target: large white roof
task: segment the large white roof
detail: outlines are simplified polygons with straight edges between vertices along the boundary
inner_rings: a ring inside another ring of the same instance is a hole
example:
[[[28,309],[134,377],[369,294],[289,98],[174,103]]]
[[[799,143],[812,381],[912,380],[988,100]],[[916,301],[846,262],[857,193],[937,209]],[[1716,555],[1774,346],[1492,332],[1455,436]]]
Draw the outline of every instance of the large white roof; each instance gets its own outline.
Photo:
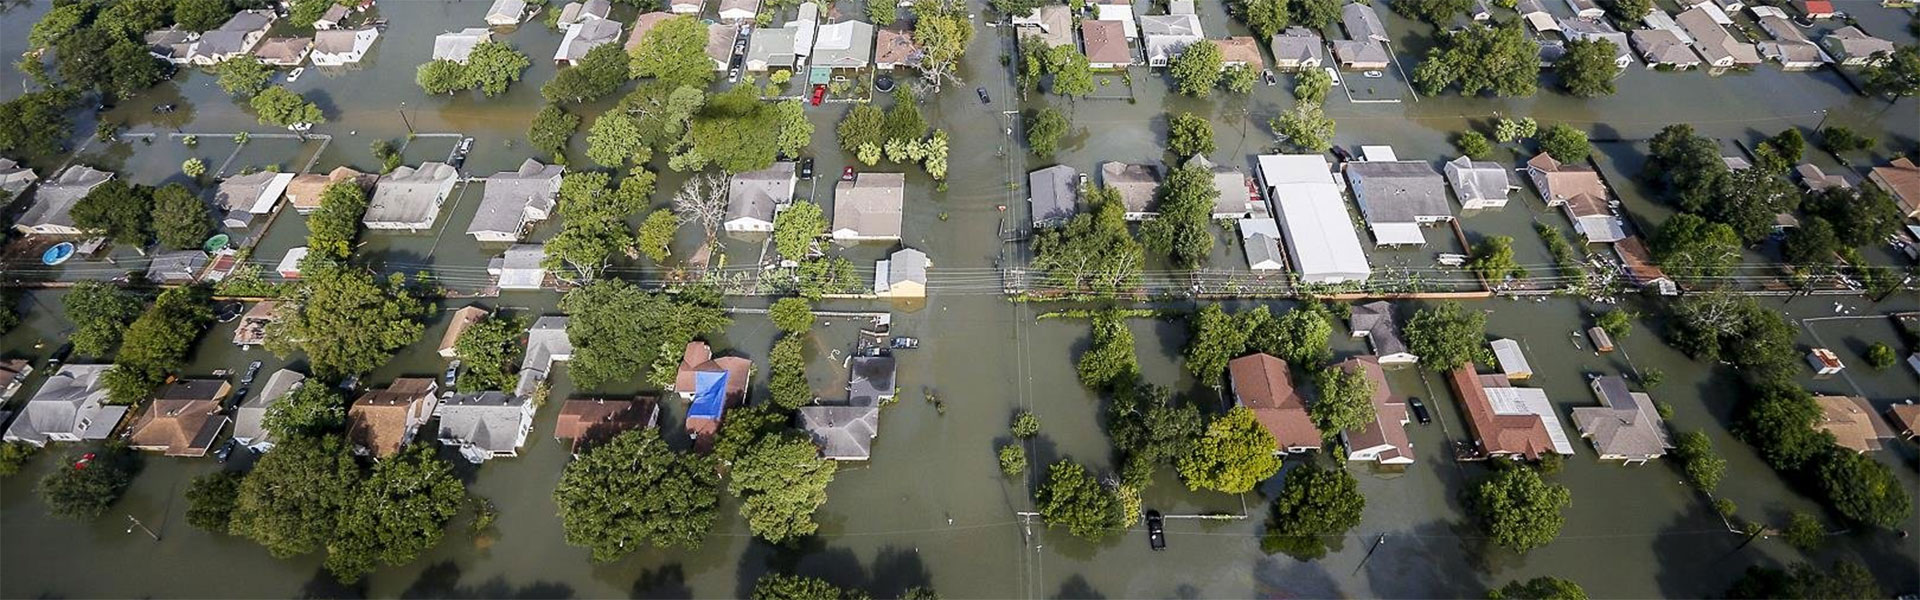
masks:
[[[1333,179],[1330,164],[1323,155],[1262,155],[1257,157],[1262,182],[1268,189],[1275,213],[1286,234],[1286,243],[1296,269],[1303,281],[1318,283],[1335,283],[1366,280],[1370,273],[1370,267],[1337,183]]]

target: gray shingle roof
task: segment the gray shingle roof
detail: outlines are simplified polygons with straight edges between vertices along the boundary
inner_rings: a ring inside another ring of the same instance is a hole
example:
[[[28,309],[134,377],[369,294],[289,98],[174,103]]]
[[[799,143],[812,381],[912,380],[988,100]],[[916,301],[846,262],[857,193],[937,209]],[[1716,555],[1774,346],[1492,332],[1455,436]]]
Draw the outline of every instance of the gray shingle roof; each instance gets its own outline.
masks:
[[[1346,4],[1342,8],[1342,22],[1350,40],[1371,40],[1384,42],[1391,41],[1379,16],[1371,6],[1355,2]]]
[[[1070,166],[1058,165],[1034,171],[1029,174],[1029,198],[1032,223],[1037,227],[1066,220],[1072,217],[1077,210],[1077,187],[1078,171]]]
[[[491,233],[518,236],[528,221],[544,217],[554,208],[564,168],[558,165],[546,165],[528,158],[516,171],[503,171],[486,178],[481,202],[467,234]]]
[[[1447,217],[1452,215],[1447,199],[1444,178],[1425,161],[1363,161],[1348,163],[1346,173],[1359,204],[1369,223],[1413,223],[1416,217]]]
[[[42,445],[49,440],[49,435],[70,435],[85,439],[104,439],[124,416],[129,407],[104,405],[109,393],[99,378],[113,366],[106,364],[67,364],[47,380],[23,408],[5,432],[4,439]]]
[[[48,226],[75,228],[70,212],[75,204],[98,186],[113,178],[114,173],[92,169],[84,165],[71,165],[51,180],[43,181],[34,194],[33,205],[16,221],[17,225],[27,227]]]
[[[146,278],[156,283],[177,283],[191,280],[208,262],[207,253],[197,250],[185,250],[158,254],[152,259],[146,272]]]
[[[1277,62],[1284,64],[1298,63],[1312,61],[1321,58],[1322,40],[1318,33],[1306,28],[1294,27],[1273,36],[1271,40],[1271,49]]]
[[[879,416],[879,408],[875,406],[809,406],[798,409],[801,425],[820,448],[823,457],[836,460],[865,460],[870,458],[872,441],[877,435]]]
[[[819,26],[809,61],[812,66],[832,68],[860,68],[872,63],[875,32],[873,25],[862,21],[846,21]]]
[[[491,32],[485,28],[474,27],[455,32],[448,32],[440,34],[434,38],[434,46],[432,56],[433,60],[449,60],[465,64],[476,46],[491,39]]]
[[[929,262],[925,253],[911,248],[905,248],[893,253],[889,259],[888,284],[896,284],[906,282],[915,282],[924,286],[927,282],[927,267]]]
[[[499,391],[484,391],[476,393],[448,395],[439,406],[439,438],[443,440],[455,440],[490,453],[512,453],[525,442],[522,420],[528,398]]]
[[[853,181],[842,181],[836,184],[832,221],[833,232],[849,231],[854,237],[896,239],[901,236],[904,198],[904,173],[862,173]]]
[[[458,172],[446,163],[428,162],[417,168],[403,166],[378,179],[369,207],[363,218],[364,223],[373,228],[417,226],[423,228],[431,227],[437,216],[440,206],[458,179]]]
[[[249,397],[236,409],[234,418],[235,428],[233,436],[240,443],[251,446],[264,443],[271,443],[270,432],[264,428],[264,418],[270,407],[303,383],[306,378],[304,374],[287,369],[281,369],[271,375],[259,393]]]
[[[1469,157],[1463,156],[1447,163],[1446,168],[1446,175],[1456,194],[1463,203],[1480,200],[1506,201],[1512,186],[1508,170],[1497,163],[1485,161],[1473,161]]]
[[[1374,350],[1375,355],[1384,356],[1407,352],[1407,347],[1401,336],[1399,327],[1394,317],[1392,305],[1384,300],[1353,306],[1349,320],[1350,329],[1354,332],[1365,332]]]
[[[1572,410],[1572,418],[1583,436],[1589,437],[1600,454],[1636,459],[1661,456],[1672,446],[1662,421],[1649,398],[1644,394],[1630,392],[1624,380],[1618,376],[1604,376],[1594,380],[1591,385],[1605,407],[1577,407]]]
[[[856,406],[876,406],[880,400],[894,396],[895,392],[895,376],[896,362],[892,356],[857,356],[849,359],[850,380],[849,385],[849,403]]]
[[[1155,205],[1156,195],[1160,180],[1159,169],[1153,165],[1107,162],[1100,165],[1102,186],[1116,188],[1127,213],[1144,213],[1151,212]]]
[[[527,346],[521,366],[520,376],[514,392],[518,396],[530,396],[538,382],[545,380],[555,361],[569,360],[573,349],[567,330],[567,316],[545,316],[537,319],[528,331]]]
[[[778,205],[792,202],[796,183],[795,164],[789,161],[780,161],[765,169],[734,174],[729,180],[727,220],[750,219],[772,222]]]

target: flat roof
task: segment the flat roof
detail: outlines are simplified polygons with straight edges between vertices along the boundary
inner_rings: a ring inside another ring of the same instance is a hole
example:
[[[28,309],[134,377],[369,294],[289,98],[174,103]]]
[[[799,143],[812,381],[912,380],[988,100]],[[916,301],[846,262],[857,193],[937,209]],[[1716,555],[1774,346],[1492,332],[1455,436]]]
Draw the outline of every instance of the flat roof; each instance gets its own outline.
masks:
[[[1262,185],[1269,189],[1276,216],[1285,232],[1285,240],[1295,267],[1305,282],[1327,282],[1364,281],[1370,274],[1370,266],[1327,160],[1323,155],[1262,155],[1257,157]]]

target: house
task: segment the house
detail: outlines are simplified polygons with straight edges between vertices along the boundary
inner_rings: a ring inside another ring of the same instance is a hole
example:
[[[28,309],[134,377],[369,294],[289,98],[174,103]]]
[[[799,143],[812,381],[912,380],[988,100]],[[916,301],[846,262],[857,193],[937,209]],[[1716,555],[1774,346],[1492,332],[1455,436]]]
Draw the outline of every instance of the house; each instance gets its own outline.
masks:
[[[1777,7],[1769,5],[1756,5],[1746,7],[1753,17],[1757,19],[1769,17],[1777,17],[1785,19],[1790,18],[1787,12]]]
[[[272,405],[280,401],[304,383],[306,375],[288,369],[280,369],[269,376],[266,383],[259,393],[248,397],[235,409],[233,440],[255,452],[264,452],[270,450],[275,442],[264,425],[265,418]]]
[[[880,410],[878,406],[834,406],[808,406],[798,409],[800,426],[820,449],[820,456],[828,460],[845,461],[861,461],[870,459],[872,441],[877,435]]]
[[[494,0],[483,19],[489,26],[496,27],[514,26],[519,23],[526,11],[526,0]]]
[[[1077,210],[1077,197],[1079,172],[1071,166],[1058,165],[1029,172],[1029,201],[1031,223],[1035,229],[1060,225],[1073,217]]]
[[[1301,281],[1308,283],[1331,283],[1364,282],[1370,275],[1370,267],[1326,157],[1318,154],[1260,155],[1257,160],[1261,185],[1266,190],[1279,224],[1285,233],[1286,250]]]
[[[1320,68],[1324,61],[1321,49],[1323,42],[1317,31],[1301,27],[1291,27],[1273,36],[1270,41],[1270,49],[1275,59],[1274,68],[1288,71]]]
[[[1520,380],[1529,379],[1533,373],[1526,359],[1519,342],[1512,339],[1502,338],[1491,341],[1490,346],[1504,375],[1510,380]]]
[[[114,173],[92,169],[84,165],[75,164],[67,167],[52,179],[42,181],[33,196],[32,204],[14,223],[14,228],[28,235],[78,235],[84,232],[74,223],[71,213],[73,206],[99,186],[114,177]]]
[[[1149,67],[1165,67],[1189,45],[1203,41],[1202,34],[1198,17],[1192,14],[1140,16],[1138,20],[1140,27]]]
[[[329,6],[322,15],[313,21],[312,26],[316,31],[337,29],[349,14],[349,10],[346,5],[336,3]]]
[[[839,70],[858,70],[867,68],[873,61],[875,30],[873,24],[854,20],[818,26],[809,61],[812,67]]]
[[[1674,18],[1694,39],[1694,46],[1706,60],[1707,64],[1716,68],[1758,65],[1762,61],[1754,45],[1740,41],[1730,34],[1711,14],[1718,11],[1702,5],[1697,5]]]
[[[698,15],[704,8],[704,0],[671,0],[669,3],[669,10],[675,14],[679,14]]]
[[[10,159],[0,158],[0,200],[12,199],[38,180],[38,175],[30,168],[20,166],[17,162]]]
[[[659,410],[657,398],[650,396],[641,396],[631,400],[583,399],[569,399],[563,403],[555,425],[554,435],[556,439],[571,440],[571,451],[576,456],[627,431],[655,427],[658,423]]]
[[[847,389],[850,404],[854,406],[877,406],[896,397],[896,360],[890,355],[870,355],[868,356],[854,356],[848,359],[849,381]]]
[[[1593,344],[1596,351],[1600,353],[1608,353],[1617,350],[1609,333],[1603,328],[1596,326],[1587,328],[1586,332],[1588,337]]]
[[[723,73],[730,69],[736,41],[741,32],[736,26],[718,23],[706,23],[707,35],[705,53],[712,62],[714,71]]]
[[[1673,32],[1665,29],[1645,29],[1632,31],[1629,35],[1631,44],[1639,53],[1640,58],[1650,68],[1688,69],[1698,67],[1701,63],[1700,57],[1691,49],[1690,45]]]
[[[176,25],[148,32],[142,38],[147,47],[149,54],[158,59],[177,65],[190,64],[193,45],[199,40],[201,33],[186,31]]]
[[[1589,195],[1578,195],[1562,204],[1561,208],[1572,222],[1577,233],[1583,236],[1588,243],[1613,243],[1625,238],[1626,234],[1619,218],[1612,214],[1608,205],[1600,197]]]
[[[543,265],[546,255],[544,244],[515,244],[506,250],[501,256],[490,260],[488,266],[488,274],[496,278],[496,287],[501,290],[537,290],[544,287],[547,272]]]
[[[792,28],[755,28],[749,39],[749,46],[743,63],[747,71],[762,72],[774,69],[793,69],[799,64],[799,58],[793,51],[797,30]]]
[[[432,60],[445,60],[466,65],[475,47],[482,43],[491,41],[491,31],[485,28],[474,27],[455,32],[448,32],[437,35],[434,39]]]
[[[313,45],[312,37],[281,37],[264,39],[255,49],[253,53],[262,63],[277,66],[298,66],[304,62]]]
[[[523,446],[532,427],[536,407],[530,398],[497,391],[484,391],[475,393],[451,394],[441,401],[435,414],[439,419],[437,436],[443,447],[454,448],[471,463],[479,464],[493,458],[517,456],[518,449]]]
[[[1388,67],[1391,58],[1385,47],[1381,43],[1369,40],[1337,40],[1332,42],[1333,54],[1340,67],[1345,70],[1362,71],[1384,70]]]
[[[280,302],[272,300],[263,300],[253,304],[240,316],[232,338],[233,343],[244,348],[265,343],[267,326],[277,319]]]
[[[1323,438],[1307,411],[1304,397],[1293,387],[1288,364],[1268,354],[1257,353],[1231,360],[1228,364],[1230,390],[1236,405],[1249,409],[1257,420],[1276,440],[1275,454],[1305,452],[1322,448]]]
[[[851,181],[843,180],[836,184],[831,230],[831,239],[844,242],[900,240],[901,236],[904,199],[904,173],[860,173]]]
[[[442,358],[452,359],[458,357],[457,346],[457,341],[466,330],[489,316],[490,312],[486,309],[476,305],[469,305],[455,311],[443,336],[438,348],[437,352]]]
[[[1384,43],[1392,41],[1382,21],[1371,5],[1357,2],[1349,2],[1341,7],[1341,21],[1349,39],[1359,41],[1374,41]]]
[[[1722,26],[1732,26],[1734,22],[1731,16],[1737,13],[1744,5],[1737,0],[1681,0],[1680,5],[1683,11],[1697,9],[1704,13],[1716,23]],[[1727,8],[1728,4],[1734,8]]]
[[[1683,43],[1690,45],[1696,42],[1694,38],[1671,16],[1657,6],[1645,15],[1642,20],[1647,29],[1662,30],[1672,33]]]
[[[1857,396],[1840,396],[1824,395],[1814,397],[1814,401],[1820,408],[1821,418],[1815,425],[1815,429],[1832,434],[1836,445],[1860,453],[1882,450],[1885,441],[1894,437],[1893,430],[1872,407],[1868,399]]]
[[[275,268],[276,272],[284,279],[297,279],[301,277],[300,265],[306,258],[310,252],[308,247],[300,246],[289,249]]]
[[[874,58],[876,68],[880,70],[891,70],[901,67],[917,67],[924,54],[914,41],[910,30],[898,28],[884,28],[877,31],[877,37]],[[1058,8],[1065,11],[1065,5],[1050,8]]]
[[[610,0],[586,0],[569,2],[562,6],[560,15],[558,19],[558,25],[565,27],[596,19],[605,20],[609,18],[612,6]]]
[[[1093,20],[1082,20],[1081,25],[1081,35],[1084,54],[1088,57],[1091,68],[1098,70],[1114,70],[1123,69],[1133,64],[1133,55],[1125,31],[1125,23],[1117,21]]]
[[[585,19],[567,26],[553,59],[558,66],[569,66],[581,60],[593,49],[606,44],[618,42],[623,32],[623,25],[619,22],[603,18],[590,16]]]
[[[1347,163],[1346,174],[1356,200],[1378,245],[1421,245],[1425,243],[1421,226],[1453,220],[1445,186],[1445,179],[1425,161],[1390,161],[1369,160]]]
[[[480,242],[509,243],[517,241],[530,226],[549,218],[556,204],[564,168],[558,165],[545,165],[533,159],[526,159],[517,170],[498,172],[484,180],[482,200],[466,233]]]
[[[1569,41],[1605,41],[1613,46],[1616,67],[1623,69],[1631,65],[1633,61],[1628,35],[1617,30],[1607,21],[1601,18],[1583,18],[1562,19],[1558,21],[1562,35]]]
[[[1549,31],[1558,31],[1558,24],[1551,13],[1545,9],[1543,0],[1519,0],[1514,8],[1521,18],[1538,34],[1543,34]]]
[[[1657,411],[1651,398],[1647,394],[1630,392],[1624,379],[1616,375],[1594,377],[1589,384],[1604,406],[1572,408],[1571,415],[1576,429],[1592,443],[1601,460],[1618,460],[1628,465],[1641,464],[1664,455],[1673,446],[1664,423]]]
[[[348,411],[348,439],[353,444],[355,453],[377,459],[393,456],[412,441],[416,432],[435,412],[438,402],[435,392],[439,389],[434,378],[397,378],[386,389],[368,391],[355,400]]]
[[[723,228],[727,232],[741,233],[748,232],[772,232],[776,213],[780,209],[792,203],[797,179],[794,161],[780,161],[765,169],[734,174],[729,179],[728,206]]]
[[[355,30],[329,30],[316,32],[313,47],[309,57],[314,66],[343,66],[360,62],[379,36],[379,30],[372,27]]]
[[[1852,25],[1847,25],[1819,39],[1841,64],[1850,67],[1866,67],[1866,65],[1881,65],[1893,56],[1893,42],[1869,35]]]
[[[1903,156],[1892,160],[1888,165],[1872,167],[1868,179],[1891,196],[1907,219],[1920,219],[1920,168],[1909,158]],[[46,195],[46,188],[44,184],[38,194]]]
[[[877,261],[874,289],[874,296],[885,298],[925,298],[927,289],[927,271],[931,263],[923,252],[910,248],[903,248],[892,253],[888,259]]]
[[[360,186],[364,190],[372,185],[377,176],[362,173],[345,166],[339,166],[325,175],[308,173],[297,175],[291,180],[284,193],[289,203],[299,214],[306,215],[319,208],[325,189],[334,183],[350,182]]]
[[[1508,169],[1496,163],[1485,161],[1473,161],[1470,157],[1462,156],[1446,163],[1444,169],[1446,178],[1462,208],[1468,210],[1503,208],[1508,201],[1510,192],[1518,188],[1509,181]]]
[[[295,174],[261,171],[227,178],[218,185],[214,199],[215,206],[225,211],[221,226],[229,229],[247,229],[255,219],[272,213]]]
[[[147,280],[157,284],[178,285],[194,282],[208,263],[208,254],[199,250],[183,250],[156,254],[149,263],[145,276]]]
[[[1819,47],[1803,35],[1796,26],[1783,16],[1765,16],[1758,19],[1762,28],[1775,38],[1771,41],[1759,42],[1758,47],[1763,58],[1777,62],[1786,70],[1809,70],[1826,65],[1826,57]]]
[[[1073,12],[1070,7],[1062,3],[1048,3],[1035,8],[1027,17],[1016,19],[1015,24],[1019,41],[1025,43],[1030,39],[1036,39],[1047,47],[1075,45]]]
[[[1806,357],[1809,364],[1816,372],[1817,376],[1829,376],[1837,374],[1844,370],[1845,366],[1836,353],[1827,348],[1813,348]]]
[[[106,404],[110,392],[100,377],[114,366],[107,364],[62,364],[56,372],[46,380],[21,409],[0,439],[43,447],[49,442],[72,442],[107,439],[128,411],[128,406]]]
[[[1920,439],[1920,405],[1909,402],[1892,405],[1886,415],[1896,429],[1899,436],[1905,439],[1911,440]]]
[[[1853,187],[1853,182],[1843,173],[1827,174],[1818,166],[1811,163],[1803,163],[1795,167],[1795,172],[1799,177],[1800,183],[1807,192],[1811,193],[1833,188],[1846,188]]]
[[[567,329],[568,318],[563,316],[544,316],[535,320],[527,333],[526,346],[514,391],[515,396],[532,397],[549,376],[555,362],[570,361],[573,348]]]
[[[433,228],[442,205],[460,178],[459,173],[452,166],[438,162],[425,162],[419,168],[402,166],[378,178],[370,203],[362,219],[367,229],[420,231]]]
[[[720,0],[717,15],[722,22],[733,23],[753,20],[757,16],[760,0]]]
[[[1551,403],[1544,391],[1534,388],[1511,387],[1502,375],[1478,376],[1472,365],[1468,364],[1449,372],[1449,382],[1455,396],[1467,413],[1469,430],[1474,437],[1478,452],[1485,457],[1535,460],[1548,453],[1570,455],[1574,453]]]
[[[1409,352],[1393,313],[1393,306],[1388,301],[1376,301],[1352,307],[1348,322],[1351,337],[1367,339],[1373,355],[1380,364],[1389,366],[1414,364],[1419,357]]]
[[[1360,428],[1341,432],[1343,445],[1347,450],[1347,461],[1373,462],[1383,465],[1408,465],[1415,461],[1411,442],[1404,428],[1410,421],[1406,404],[1393,394],[1382,368],[1375,357],[1362,354],[1332,366],[1348,373],[1358,373],[1368,381],[1372,389],[1370,400],[1374,408],[1375,416],[1373,421]]]
[[[744,400],[753,365],[748,359],[728,356],[714,357],[710,345],[703,341],[696,340],[685,345],[681,362],[676,372],[674,389],[683,399],[692,400],[708,385],[714,385],[705,374],[730,374],[723,390],[727,404],[732,405]]]
[[[271,9],[254,9],[238,11],[216,29],[202,33],[199,38],[188,50],[188,62],[195,65],[209,66],[248,54],[260,43],[278,17]]]
[[[1154,165],[1124,163],[1112,161],[1100,164],[1101,184],[1118,192],[1119,198],[1125,209],[1125,219],[1132,221],[1145,220],[1159,215],[1155,208],[1160,177],[1159,169]]]
[[[1559,206],[1573,224],[1576,231],[1590,243],[1613,243],[1625,238],[1626,234],[1620,220],[1612,212],[1609,191],[1598,173],[1589,166],[1563,164],[1544,152],[1529,160],[1527,167],[1529,177],[1549,206]]]
[[[1254,196],[1245,175],[1236,169],[1222,165],[1215,165],[1203,155],[1196,154],[1187,161],[1184,166],[1208,171],[1212,176],[1216,194],[1211,215],[1215,219],[1238,219],[1267,215],[1267,206]]]
[[[1603,19],[1606,15],[1606,11],[1593,0],[1566,0],[1566,3],[1576,16],[1587,19]]]
[[[1242,219],[1238,221],[1238,228],[1241,234],[1243,251],[1246,256],[1249,269],[1255,271],[1277,271],[1285,269],[1285,259],[1279,244],[1280,236],[1277,222],[1273,218],[1263,217]]]
[[[1826,19],[1835,17],[1837,13],[1831,0],[1793,0],[1792,5],[1808,19]]]
[[[1130,44],[1140,37],[1140,33],[1131,2],[1102,2],[1094,5],[1095,13],[1095,20],[1099,20],[1119,23],[1122,35]]]
[[[204,457],[230,419],[222,413],[222,405],[232,388],[224,379],[181,379],[165,385],[138,415],[129,429],[128,444],[132,449],[160,453],[173,457]]]

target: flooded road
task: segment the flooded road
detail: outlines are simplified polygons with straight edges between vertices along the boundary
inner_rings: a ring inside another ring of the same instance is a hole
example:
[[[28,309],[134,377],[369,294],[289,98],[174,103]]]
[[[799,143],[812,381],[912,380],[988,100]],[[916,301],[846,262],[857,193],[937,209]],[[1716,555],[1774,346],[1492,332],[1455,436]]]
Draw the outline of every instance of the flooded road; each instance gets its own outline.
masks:
[[[926,118],[953,135],[949,189],[939,193],[923,173],[909,173],[904,245],[925,249],[934,261],[930,299],[915,306],[832,300],[822,310],[893,310],[895,332],[922,339],[921,349],[901,353],[900,401],[884,411],[872,461],[843,468],[818,516],[821,535],[788,548],[755,541],[730,505],[697,551],[646,551],[605,566],[565,543],[550,495],[568,455],[550,436],[557,409],[543,408],[521,456],[463,470],[471,491],[499,507],[498,534],[474,541],[458,520],[444,542],[410,566],[380,569],[357,586],[342,589],[312,556],[282,561],[247,540],[203,533],[185,525],[183,490],[192,477],[223,467],[211,461],[150,458],[126,497],[94,524],[50,519],[31,488],[60,453],[45,453],[20,475],[0,480],[0,597],[271,597],[361,595],[377,597],[737,597],[766,572],[798,572],[891,597],[914,585],[931,585],[947,597],[1476,597],[1509,580],[1548,575],[1573,579],[1595,597],[1698,597],[1718,594],[1748,566],[1846,558],[1866,563],[1891,592],[1920,589],[1920,547],[1887,531],[1843,533],[1826,550],[1807,556],[1773,538],[1744,543],[1669,464],[1623,467],[1600,463],[1583,440],[1555,481],[1571,488],[1573,501],[1560,539],[1525,556],[1484,551],[1460,498],[1485,467],[1449,461],[1447,444],[1466,437],[1462,416],[1441,381],[1408,369],[1390,373],[1396,393],[1428,398],[1437,422],[1408,427],[1421,461],[1403,473],[1375,473],[1351,464],[1369,501],[1362,524],[1315,563],[1260,553],[1258,535],[1275,481],[1244,497],[1188,492],[1171,472],[1159,472],[1144,504],[1169,515],[1245,514],[1245,520],[1169,520],[1167,552],[1151,552],[1140,527],[1094,545],[1017,517],[1031,507],[1028,482],[1001,477],[993,452],[1015,411],[1032,410],[1044,423],[1032,464],[1068,457],[1104,470],[1113,467],[1099,399],[1078,386],[1073,366],[1090,333],[1084,320],[1037,317],[1054,307],[1007,301],[995,270],[1020,256],[1018,245],[999,241],[1024,216],[1025,172],[1057,162],[1089,171],[1100,161],[1164,161],[1165,112],[1194,112],[1214,119],[1218,162],[1245,168],[1273,143],[1264,122],[1293,103],[1287,84],[1203,100],[1171,97],[1161,76],[1136,69],[1130,86],[1113,76],[1103,90],[1131,89],[1133,100],[1019,99],[999,59],[1011,49],[1001,31],[982,27],[960,76],[967,81],[925,104]],[[1450,134],[1499,115],[1576,124],[1600,139],[1641,139],[1676,121],[1723,139],[1751,139],[1828,120],[1878,132],[1874,161],[1920,140],[1920,103],[1865,99],[1832,72],[1658,73],[1634,67],[1621,79],[1617,96],[1582,101],[1550,93],[1514,100],[1428,98],[1396,104],[1329,103],[1341,145],[1392,144],[1402,158],[1451,159]],[[464,169],[473,177],[513,168],[530,153],[525,138],[559,36],[534,23],[505,38],[535,58],[523,81],[499,98],[428,98],[413,83],[414,66],[427,60],[433,33],[478,23],[484,2],[382,3],[393,26],[361,67],[333,74],[313,69],[292,85],[327,109],[327,144],[252,140],[231,166],[375,167],[369,143],[419,133],[456,133],[477,140]],[[1820,510],[1730,434],[1731,374],[1693,362],[1661,343],[1656,321],[1642,319],[1619,353],[1599,357],[1568,342],[1598,308],[1576,298],[1541,301],[1486,300],[1467,305],[1492,312],[1488,334],[1520,340],[1559,412],[1595,403],[1584,376],[1658,366],[1667,381],[1651,395],[1674,406],[1674,428],[1706,431],[1730,465],[1718,494],[1739,504],[1741,516],[1781,525],[1793,510]],[[91,145],[78,160],[151,184],[173,178],[187,156],[233,153],[208,137],[190,150],[167,133],[267,131],[202,73],[193,70],[106,115],[157,141]],[[430,273],[453,288],[482,288],[486,259],[500,252],[464,236],[480,191],[472,188],[445,208],[435,232],[365,234],[363,254],[381,270]],[[1561,216],[1529,195],[1501,210],[1464,217],[1469,236],[1512,235],[1520,263],[1544,270],[1552,261],[1530,224],[1540,220],[1572,233]],[[1191,381],[1177,357],[1187,334],[1179,323],[1137,319],[1133,325],[1144,376],[1215,407],[1218,396]],[[28,322],[0,340],[0,355],[42,357],[65,336],[57,290],[28,293]],[[1008,111],[1050,105],[1069,111],[1075,131],[1051,161],[1025,154]],[[816,331],[809,375],[818,394],[833,398],[846,380],[838,365],[861,323],[841,318]],[[1853,379],[1803,382],[1816,392],[1862,393],[1882,404],[1920,394],[1911,371],[1858,371]],[[261,350],[234,347],[231,324],[216,327],[198,344],[190,375],[264,359],[268,371],[290,363]],[[1799,342],[1852,348],[1895,338],[1890,322],[1880,321],[1810,321]],[[433,353],[449,314],[443,311],[418,342],[368,380],[438,373],[445,367]],[[851,163],[831,134],[845,106],[811,107],[817,172],[830,175]],[[715,345],[762,361],[776,333],[764,317],[744,313]],[[306,236],[302,219],[288,213],[257,244],[255,259],[272,263]],[[0,13],[0,54],[16,57],[25,31],[48,5],[41,1]],[[554,315],[558,294],[517,292],[478,303]],[[1920,490],[1914,446],[1899,443],[1880,455],[1910,489]],[[1428,29],[1384,13],[1408,68]],[[1421,266],[1446,247],[1436,233],[1428,249],[1377,253],[1375,264]],[[406,162],[444,159],[452,138],[420,136],[407,145]],[[1214,2],[1200,8],[1209,38],[1245,32]],[[1808,297],[1784,306],[1794,319],[1832,316],[1834,300]],[[1899,296],[1875,306],[1844,298],[1856,315],[1920,308],[1920,299]],[[844,251],[865,274],[885,248],[871,245]],[[1334,345],[1341,357],[1367,352],[1337,324]],[[1216,246],[1215,265],[1244,266],[1236,243]],[[126,534],[126,514],[152,526],[162,540]],[[654,204],[663,206],[683,176],[663,173]],[[757,244],[729,243],[732,263],[752,263]],[[562,367],[553,381],[553,398],[579,395]],[[622,277],[654,278],[656,265],[620,263]],[[19,92],[18,74],[6,69],[0,99]],[[1878,26],[1872,32],[1911,44],[1903,28]],[[677,424],[685,406],[668,402],[662,423]],[[633,393],[639,377],[592,393]],[[987,86],[995,101],[984,105],[965,88]],[[153,115],[157,103],[181,104],[174,115]],[[1864,6],[1867,15],[1890,20],[1900,13]],[[944,413],[923,399],[930,389],[945,402]],[[62,274],[15,271],[9,275],[44,279]],[[1509,152],[1496,159],[1516,166],[1527,157]],[[676,257],[697,242],[683,234]],[[589,118],[612,101],[582,107]],[[74,269],[116,270],[76,261]]]

